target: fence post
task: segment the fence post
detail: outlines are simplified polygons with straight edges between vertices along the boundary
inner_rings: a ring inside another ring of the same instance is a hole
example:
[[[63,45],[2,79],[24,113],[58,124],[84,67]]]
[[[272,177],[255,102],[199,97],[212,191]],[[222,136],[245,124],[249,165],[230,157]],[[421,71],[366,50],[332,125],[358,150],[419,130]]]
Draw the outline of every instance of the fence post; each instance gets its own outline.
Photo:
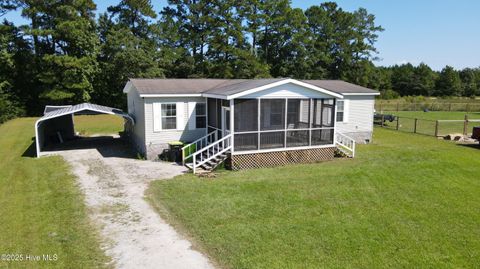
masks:
[[[381,121],[381,127],[384,127],[384,114],[382,114]]]
[[[397,120],[396,129],[398,132],[399,128],[399,118],[397,115]]]
[[[417,120],[419,119],[415,118],[414,125],[414,133],[416,133],[417,127]]]
[[[435,137],[438,137],[438,132],[439,122],[440,121],[436,120],[435,129]]]
[[[464,120],[464,127],[463,134],[466,135],[467,135],[468,123],[468,115],[465,115]]]

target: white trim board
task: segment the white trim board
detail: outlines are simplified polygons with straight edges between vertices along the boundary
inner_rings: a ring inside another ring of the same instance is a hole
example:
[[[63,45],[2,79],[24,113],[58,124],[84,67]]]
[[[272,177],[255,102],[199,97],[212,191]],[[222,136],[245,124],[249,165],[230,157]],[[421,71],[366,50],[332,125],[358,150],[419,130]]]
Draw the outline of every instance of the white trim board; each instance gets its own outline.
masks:
[[[304,150],[322,148],[328,148],[335,147],[335,144],[327,144],[325,145],[310,146],[298,147],[288,147],[280,148],[268,149],[264,149],[244,151],[236,151],[232,152],[232,155],[237,155],[254,154],[270,152],[293,151],[291,150]]]
[[[343,99],[342,95],[310,84],[302,82],[297,80],[291,79],[287,79],[272,83],[262,86],[247,90],[231,95],[230,95],[226,97],[228,100],[237,98],[254,93],[275,87],[283,85],[290,83],[303,87],[316,91],[320,92],[327,95],[341,99]]]

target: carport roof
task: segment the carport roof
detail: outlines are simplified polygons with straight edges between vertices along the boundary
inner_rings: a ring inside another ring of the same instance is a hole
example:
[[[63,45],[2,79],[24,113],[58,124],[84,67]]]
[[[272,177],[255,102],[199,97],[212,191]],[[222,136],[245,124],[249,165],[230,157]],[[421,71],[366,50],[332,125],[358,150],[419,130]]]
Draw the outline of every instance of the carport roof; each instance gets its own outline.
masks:
[[[40,122],[49,119],[71,114],[79,113],[83,111],[91,111],[103,114],[108,114],[120,116],[130,120],[134,123],[134,119],[129,115],[121,110],[116,108],[108,107],[95,104],[86,103],[79,104],[62,108],[47,112],[36,122]]]

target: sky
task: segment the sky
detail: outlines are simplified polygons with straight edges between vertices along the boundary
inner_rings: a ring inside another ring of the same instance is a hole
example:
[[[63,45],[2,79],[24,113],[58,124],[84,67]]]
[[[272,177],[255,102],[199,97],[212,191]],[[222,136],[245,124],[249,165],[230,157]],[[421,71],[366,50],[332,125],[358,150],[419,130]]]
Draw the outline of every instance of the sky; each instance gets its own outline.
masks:
[[[379,34],[378,40],[375,45],[378,51],[379,60],[374,63],[378,66],[382,65],[386,66],[410,62],[415,65],[424,62],[436,70],[440,70],[447,65],[452,66],[457,69],[462,69],[466,67],[480,67],[480,0],[337,0],[337,4],[346,11],[353,11],[361,7],[366,8],[368,12],[376,16],[376,23],[386,29]],[[304,9],[321,3],[324,1],[304,0],[292,0],[292,6]],[[115,5],[120,0],[94,0],[97,5],[97,12],[102,13],[111,5]],[[7,20],[12,21],[19,25],[29,23],[21,17],[19,12],[10,12],[4,16]],[[167,0],[152,0],[155,10],[160,11],[166,4]]]

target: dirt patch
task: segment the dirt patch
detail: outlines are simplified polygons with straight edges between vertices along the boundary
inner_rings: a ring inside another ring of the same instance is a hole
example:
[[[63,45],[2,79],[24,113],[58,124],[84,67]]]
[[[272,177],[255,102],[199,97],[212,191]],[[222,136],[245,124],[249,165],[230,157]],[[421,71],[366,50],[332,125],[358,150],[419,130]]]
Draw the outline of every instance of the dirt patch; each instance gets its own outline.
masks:
[[[144,193],[148,186],[149,182],[153,180],[170,178],[185,172],[185,168],[175,164],[160,162],[145,161],[120,157],[110,157],[115,156],[114,151],[124,151],[124,147],[117,145],[109,145],[110,154],[108,158],[97,148],[72,150],[59,152],[70,164],[86,197],[86,203],[90,210],[92,219],[99,225],[103,239],[103,247],[108,255],[112,258],[115,268],[213,268],[207,257],[201,253],[191,248],[191,243],[180,235],[158,215],[144,198]]]

